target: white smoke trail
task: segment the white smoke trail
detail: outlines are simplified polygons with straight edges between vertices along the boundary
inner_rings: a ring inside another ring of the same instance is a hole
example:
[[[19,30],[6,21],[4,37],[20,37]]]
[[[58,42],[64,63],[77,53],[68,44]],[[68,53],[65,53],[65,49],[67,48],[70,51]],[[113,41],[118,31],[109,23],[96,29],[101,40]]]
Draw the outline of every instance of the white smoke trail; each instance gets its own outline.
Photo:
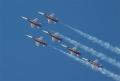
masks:
[[[105,75],[112,78],[113,79],[117,81],[120,81],[120,76],[109,71],[104,68],[95,68],[95,70],[100,72]],[[68,56],[81,63],[87,66],[87,67],[91,67],[91,64],[87,63],[89,62],[83,61],[83,60],[72,55],[61,50],[54,47],[50,45],[49,46],[58,51],[62,53],[67,55]]]
[[[78,46],[82,49],[86,51],[91,53],[93,55],[102,59],[103,60],[104,60],[113,65],[119,68],[120,68],[120,62],[116,62],[116,60],[109,57],[108,57],[102,53],[100,53],[91,48],[88,47],[82,44],[77,42],[77,41],[71,39],[60,34],[58,35],[60,36],[66,40],[67,41],[74,45]]]
[[[92,36],[85,33],[70,26],[60,22],[62,24],[70,28],[71,29],[72,29],[79,34],[88,39],[93,41],[94,42],[107,49],[109,49],[109,50],[118,54],[120,54],[120,48],[116,47],[114,47],[107,42],[105,42],[101,40],[97,39],[99,38],[93,37]]]

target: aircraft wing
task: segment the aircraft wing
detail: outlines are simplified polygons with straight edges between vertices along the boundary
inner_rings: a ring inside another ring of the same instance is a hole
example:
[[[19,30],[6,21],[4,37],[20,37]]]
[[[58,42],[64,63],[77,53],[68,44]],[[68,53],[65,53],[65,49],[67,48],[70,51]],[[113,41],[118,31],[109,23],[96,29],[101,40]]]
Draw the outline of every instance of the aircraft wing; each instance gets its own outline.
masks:
[[[38,18],[36,18],[32,21],[37,22],[38,20]]]
[[[35,25],[31,23],[31,28],[34,28]]]
[[[54,42],[55,40],[56,39],[52,37],[52,41]]]
[[[48,21],[49,25],[51,22],[51,20],[49,18]]]
[[[53,35],[58,36],[58,32]]]
[[[92,65],[92,70],[94,70],[94,65]]]
[[[48,16],[53,17],[54,17],[54,13],[53,13]]]
[[[36,42],[36,46],[39,46],[41,44],[38,42]]]
[[[70,51],[70,54],[73,55],[74,53]]]
[[[76,50],[77,50],[77,47],[76,46],[71,49]]]
[[[43,37],[38,38],[41,42],[43,39]]]
[[[98,60],[94,60],[93,62],[98,63]]]

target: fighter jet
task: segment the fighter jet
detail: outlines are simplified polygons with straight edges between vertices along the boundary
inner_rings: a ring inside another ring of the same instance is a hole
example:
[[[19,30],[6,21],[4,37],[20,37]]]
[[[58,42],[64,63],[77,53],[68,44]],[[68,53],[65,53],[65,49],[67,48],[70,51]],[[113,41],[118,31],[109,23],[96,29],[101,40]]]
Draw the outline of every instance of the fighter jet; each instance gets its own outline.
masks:
[[[43,47],[47,45],[47,43],[43,41],[42,42],[43,37],[37,38],[34,37],[29,35],[25,35],[28,37],[32,39],[36,42],[36,46],[39,46],[41,43],[43,46]]]
[[[53,34],[47,31],[43,30],[42,29],[43,32],[49,34],[52,38],[53,43],[57,38],[58,42],[62,41],[62,38],[58,37],[58,33]]]
[[[95,66],[99,68],[102,68],[102,65],[100,64],[98,64],[98,60],[97,59],[93,61],[90,60],[85,58],[82,58],[83,60],[89,62],[91,65],[92,63],[92,68],[93,70]]]
[[[39,18],[35,18],[34,20],[29,19],[25,17],[21,16],[21,17],[29,22],[30,22],[31,26],[31,28],[34,28],[35,24],[37,27],[38,28],[42,27],[41,23],[37,23],[38,19]]]
[[[59,19],[55,18],[54,17],[55,14],[53,13],[50,15],[44,14],[46,13],[38,12],[39,14],[44,15],[48,20],[49,25],[50,24],[52,20],[54,23],[54,24],[58,22],[58,20]]]
[[[81,55],[82,54],[78,51],[77,50],[76,52],[77,48],[76,46],[72,48],[69,47],[65,45],[61,44],[62,46],[66,48],[70,51],[71,55],[75,54],[73,53],[77,54],[77,56]]]

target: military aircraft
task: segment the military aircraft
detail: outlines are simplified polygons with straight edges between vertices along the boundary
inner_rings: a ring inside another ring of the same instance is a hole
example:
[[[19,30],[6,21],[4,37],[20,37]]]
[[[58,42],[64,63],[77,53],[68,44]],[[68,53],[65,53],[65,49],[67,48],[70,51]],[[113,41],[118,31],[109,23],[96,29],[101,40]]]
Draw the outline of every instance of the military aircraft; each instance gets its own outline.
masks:
[[[49,25],[50,24],[52,20],[54,23],[54,24],[58,22],[58,19],[56,18],[54,18],[54,13],[53,13],[50,15],[44,14],[46,13],[38,12],[39,14],[44,15],[48,20]]]
[[[25,35],[28,37],[32,39],[36,42],[36,46],[39,46],[41,43],[43,46],[43,47],[47,45],[47,43],[43,41],[42,42],[43,37],[37,38],[34,37],[29,35]]]
[[[77,56],[81,55],[82,54],[78,51],[77,50],[76,52],[77,48],[76,46],[72,48],[69,47],[65,45],[61,44],[62,46],[66,48],[70,51],[71,55],[75,54],[73,53],[77,54]]]
[[[38,26],[36,27],[38,28],[42,27],[41,23],[37,23],[37,20],[39,19],[35,18],[34,20],[29,19],[25,17],[21,16],[21,17],[31,23],[31,28],[34,28],[34,26]]]
[[[58,41],[58,42],[62,41],[62,37],[61,39],[58,35],[58,33],[53,34],[47,31],[43,30],[42,29],[43,32],[49,34],[52,38],[53,43],[54,42],[56,38]]]
[[[100,64],[98,64],[98,60],[97,59],[93,61],[90,60],[85,58],[82,58],[83,60],[89,62],[91,65],[92,63],[92,68],[93,70],[95,66],[99,68],[102,68],[102,65]]]

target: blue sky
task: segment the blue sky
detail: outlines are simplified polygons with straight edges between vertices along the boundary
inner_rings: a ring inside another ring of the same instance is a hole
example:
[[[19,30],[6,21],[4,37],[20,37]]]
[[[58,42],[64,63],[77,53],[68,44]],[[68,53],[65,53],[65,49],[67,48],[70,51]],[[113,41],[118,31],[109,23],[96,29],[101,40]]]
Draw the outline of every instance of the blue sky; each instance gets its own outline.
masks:
[[[1,0],[0,3],[1,3],[0,12],[0,32],[1,32],[0,36],[1,40],[0,39],[1,53],[0,51],[1,57],[1,64],[0,69],[1,67],[0,75],[1,81],[56,81],[54,80],[61,81],[81,81],[79,80],[88,81],[115,81],[113,79],[101,74],[100,72],[94,71],[90,68],[89,68],[82,64],[53,49],[48,46],[44,47],[44,48],[41,46],[37,47],[35,46],[35,42],[27,37],[25,36],[28,34],[38,38],[39,36],[45,37],[42,39],[48,43],[48,44],[60,49],[66,52],[70,52],[66,49],[64,48],[59,44],[65,44],[71,47],[75,47],[73,45],[68,42],[64,40],[60,43],[56,41],[54,42],[51,41],[51,37],[41,31],[42,30],[46,30],[44,27],[45,27],[54,31],[56,31],[63,35],[79,42],[99,52],[103,53],[109,57],[116,59],[118,61],[120,61],[120,55],[118,55],[102,47],[95,43],[94,43],[80,35],[76,33],[72,30],[65,26],[59,23],[55,24],[53,24],[53,22],[50,24],[47,23],[47,19],[43,16],[37,13],[39,11],[43,12],[47,14],[55,13],[55,17],[59,19],[59,21],[64,23],[70,26],[97,38],[110,43],[112,46],[116,46],[120,47],[120,26],[119,22],[120,18],[120,12],[119,14],[120,8],[119,6],[120,2],[117,0],[96,0],[98,1],[90,0],[78,0],[74,1],[72,0],[68,1],[58,0],[57,1],[53,0],[47,1],[49,0],[14,0],[8,1],[10,0]],[[77,49],[83,54],[78,58],[84,57],[93,60],[98,59],[100,64],[105,68],[116,74],[120,75],[120,69],[96,57],[85,51],[80,48]],[[31,19],[38,18],[38,22],[43,24],[43,28],[37,29],[36,27],[32,29],[29,23],[21,18],[22,15]]]

